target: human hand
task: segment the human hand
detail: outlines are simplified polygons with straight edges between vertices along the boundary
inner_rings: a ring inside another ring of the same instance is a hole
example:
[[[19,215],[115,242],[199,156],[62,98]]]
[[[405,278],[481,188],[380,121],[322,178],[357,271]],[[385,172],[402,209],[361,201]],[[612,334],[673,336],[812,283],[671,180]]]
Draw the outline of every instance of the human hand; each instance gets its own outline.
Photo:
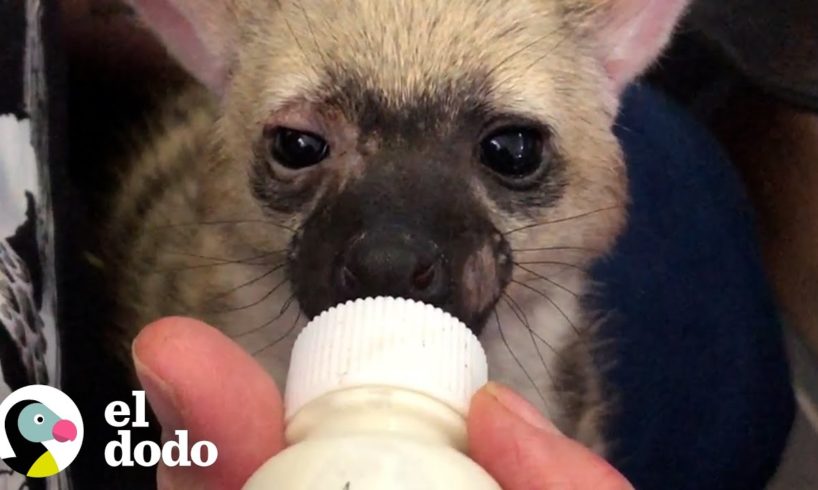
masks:
[[[219,453],[215,464],[205,468],[169,468],[160,463],[157,476],[158,490],[238,490],[255,470],[284,447],[282,398],[274,382],[262,368],[236,344],[216,329],[194,320],[185,318],[166,318],[150,325],[141,331],[133,343],[132,352],[137,374],[151,406],[162,428],[163,437],[173,438],[173,430],[188,429],[190,445],[201,439],[213,442]]]
[[[468,420],[470,456],[488,471],[505,490],[632,490],[633,486],[615,469],[603,459],[577,442],[563,435],[529,403],[506,387],[490,382],[473,397]]]
[[[168,468],[160,465],[157,478],[159,490],[196,489],[237,490],[268,459],[284,448],[282,399],[275,384],[262,368],[236,344],[215,329],[194,320],[182,318],[166,318],[145,328],[134,341],[133,354],[137,374],[165,434],[171,435],[175,429],[188,429],[191,443],[202,439],[212,441],[220,451],[216,464],[206,468]],[[474,395],[468,421],[470,456],[490,473],[505,490],[625,490],[634,488],[606,462],[576,442],[562,435],[530,405],[507,388],[491,383]]]

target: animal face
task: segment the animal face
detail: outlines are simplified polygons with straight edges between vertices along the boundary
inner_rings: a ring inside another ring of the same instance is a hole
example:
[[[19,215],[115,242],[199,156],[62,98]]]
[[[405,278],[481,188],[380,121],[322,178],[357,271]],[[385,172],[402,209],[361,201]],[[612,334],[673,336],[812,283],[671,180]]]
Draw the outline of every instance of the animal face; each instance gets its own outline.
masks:
[[[221,98],[221,111],[213,135],[212,152],[218,155],[204,206],[231,216],[256,217],[279,224],[275,229],[237,231],[233,238],[261,250],[286,250],[287,276],[300,307],[309,317],[338,302],[363,296],[390,295],[418,299],[449,310],[478,332],[506,288],[530,276],[541,251],[574,249],[572,266],[579,268],[611,245],[624,221],[626,179],[621,151],[611,131],[621,88],[657,54],[686,2],[530,0],[510,3],[499,0],[329,1],[276,2],[248,1],[147,0],[134,3],[180,61]]]
[[[601,391],[587,340],[593,333],[579,298],[587,289],[586,266],[611,246],[625,221],[626,173],[621,151],[612,131],[621,90],[654,59],[667,40],[687,0],[299,0],[130,0],[180,63],[211,91],[205,102],[191,94],[174,101],[166,126],[138,157],[139,168],[124,186],[114,222],[119,230],[140,230],[136,237],[112,232],[130,243],[122,255],[127,278],[119,284],[123,323],[136,329],[159,316],[181,313],[201,317],[241,343],[282,384],[299,321],[345,299],[379,295],[403,296],[438,305],[461,319],[481,337],[494,380],[514,387],[571,434],[601,451]]]
[[[618,147],[609,131],[612,115],[602,71],[589,60],[575,59],[582,45],[573,32],[547,20],[561,17],[543,11],[529,17],[526,9],[501,15],[501,7],[475,9],[473,3],[404,2],[400,4],[355,2],[334,11],[332,22],[312,13],[280,11],[269,30],[278,37],[261,36],[241,52],[279,52],[263,59],[239,57],[235,76],[225,93],[231,103],[221,121],[225,152],[250,163],[254,204],[296,231],[282,248],[289,248],[289,278],[301,308],[309,317],[340,301],[364,296],[389,295],[418,299],[445,308],[479,331],[514,274],[512,250],[566,245],[605,248],[622,220],[624,173]],[[561,240],[551,228],[537,224],[605,208],[609,211],[576,223],[571,241]],[[528,233],[505,234],[514,227],[532,226]],[[571,76],[571,60],[586,67]],[[285,92],[284,80],[300,80]],[[313,39],[309,26],[324,33]],[[361,33],[349,32],[351,26],[362,26]],[[535,49],[513,52],[533,43]]]
[[[254,204],[295,230],[289,243],[277,245],[289,249],[289,278],[302,309],[309,317],[340,301],[364,296],[390,295],[421,300],[451,311],[478,332],[513,275],[512,250],[563,245],[605,248],[621,221],[624,177],[619,149],[609,132],[612,105],[603,95],[587,101],[582,94],[603,93],[603,73],[588,60],[576,76],[569,67],[580,47],[574,33],[547,20],[560,18],[543,12],[530,21],[520,12],[498,16],[500,5],[476,10],[471,3],[404,2],[400,4],[352,3],[345,13],[336,8],[333,21],[308,12],[270,18],[270,31],[241,52],[273,51],[279,54],[256,61],[239,56],[235,77],[225,91],[231,103],[221,123],[225,153],[246,155],[238,161],[250,162]],[[504,232],[602,208],[610,210],[573,227],[580,240],[562,241],[546,225],[514,236]],[[298,40],[285,26],[310,33],[308,22],[325,34]],[[299,83],[283,92],[282,81],[300,78]],[[348,26],[382,26],[349,33]],[[537,48],[514,55],[514,51],[533,44]],[[401,19],[420,19],[419,26]]]

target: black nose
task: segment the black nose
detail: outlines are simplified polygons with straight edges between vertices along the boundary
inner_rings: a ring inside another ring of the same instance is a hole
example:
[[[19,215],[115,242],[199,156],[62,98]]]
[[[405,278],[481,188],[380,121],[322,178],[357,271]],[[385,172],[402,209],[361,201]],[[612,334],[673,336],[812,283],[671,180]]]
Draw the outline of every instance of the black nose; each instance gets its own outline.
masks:
[[[393,296],[417,300],[438,306],[445,304],[449,298],[449,275],[443,257],[434,242],[428,239],[416,237],[399,229],[389,229],[365,233],[353,240],[342,254],[335,272],[335,285],[339,294],[344,300],[375,296]]]

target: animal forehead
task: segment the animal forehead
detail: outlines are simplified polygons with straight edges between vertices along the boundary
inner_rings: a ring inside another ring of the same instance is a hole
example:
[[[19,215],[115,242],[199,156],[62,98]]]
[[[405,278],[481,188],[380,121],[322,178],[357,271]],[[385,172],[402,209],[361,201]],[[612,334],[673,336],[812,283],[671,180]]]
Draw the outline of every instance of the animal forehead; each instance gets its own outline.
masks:
[[[347,71],[329,72],[324,94],[327,105],[338,108],[348,120],[356,125],[365,139],[374,134],[386,139],[398,137],[403,140],[425,139],[432,135],[441,136],[454,132],[461,133],[470,133],[491,115],[492,107],[485,75],[480,73],[464,73],[457,77],[443,78],[428,83],[416,91],[406,91],[397,96],[365,76],[357,76]]]
[[[439,92],[442,84],[460,82],[464,75],[476,73],[495,74],[497,81],[536,68],[536,59],[544,52],[557,51],[572,35],[560,12],[560,1],[454,0],[419,0],[387,1],[355,0],[344,2],[318,0],[305,3],[289,2],[261,29],[268,34],[257,36],[258,29],[248,29],[248,39],[257,39],[265,54],[274,52],[279,64],[281,55],[290,60],[286,65],[309,72],[322,72],[351,73],[382,91],[391,100],[417,98],[419,94]],[[258,60],[258,52],[251,57]],[[271,45],[269,35],[275,39]]]
[[[389,63],[399,64],[405,59],[432,65],[458,57],[465,62],[480,56],[481,48],[498,44],[512,48],[527,44],[536,44],[535,39],[548,40],[543,34],[565,26],[565,9],[560,2],[544,0],[518,0],[514,2],[503,0],[398,0],[386,2],[370,0],[351,0],[340,2],[333,0],[313,0],[309,2],[285,2],[282,10],[274,10],[273,15],[279,17],[291,37],[298,38],[300,48],[307,52],[316,49],[357,60],[357,65],[365,65],[374,61],[370,55],[374,52],[379,53],[378,64]]]

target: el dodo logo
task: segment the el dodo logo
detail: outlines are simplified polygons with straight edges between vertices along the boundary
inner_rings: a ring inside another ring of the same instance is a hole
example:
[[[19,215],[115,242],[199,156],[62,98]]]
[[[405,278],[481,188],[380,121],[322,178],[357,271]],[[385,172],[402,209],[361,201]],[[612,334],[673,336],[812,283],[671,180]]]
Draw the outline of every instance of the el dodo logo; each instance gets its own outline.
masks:
[[[83,422],[79,410],[70,398],[58,389],[43,385],[30,385],[13,392],[0,405],[0,416],[2,433],[0,439],[0,457],[12,470],[30,477],[41,478],[52,476],[64,470],[71,464],[78,454],[82,444],[84,432]]]
[[[146,396],[144,391],[132,391],[135,403],[133,415],[130,407],[123,401],[116,401],[109,404],[105,411],[105,420],[111,426],[119,429],[117,433],[120,439],[109,442],[105,448],[105,462],[112,467],[128,467],[136,465],[147,467],[157,465],[160,461],[170,467],[178,466],[185,467],[194,466],[205,467],[214,464],[218,456],[218,450],[211,441],[199,441],[189,447],[188,432],[185,430],[174,430],[175,440],[167,440],[162,446],[152,441],[142,441],[132,447],[131,431],[125,427],[129,425],[134,428],[145,428],[149,426],[146,417]]]

